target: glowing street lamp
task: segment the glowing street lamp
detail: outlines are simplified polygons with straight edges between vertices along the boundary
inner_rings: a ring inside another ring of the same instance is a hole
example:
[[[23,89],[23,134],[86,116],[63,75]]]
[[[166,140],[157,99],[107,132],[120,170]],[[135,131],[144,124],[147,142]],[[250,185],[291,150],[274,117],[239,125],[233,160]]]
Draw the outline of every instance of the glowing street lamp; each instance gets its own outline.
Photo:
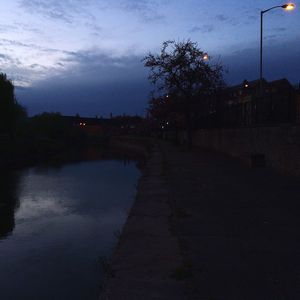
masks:
[[[209,60],[209,56],[208,53],[204,53],[202,59],[203,57],[204,62],[205,61]]]
[[[295,4],[292,3],[286,4],[281,7],[284,8],[286,10],[294,10],[295,8]]]
[[[277,8],[281,8],[287,11],[289,11],[294,10],[296,6],[295,5],[294,3],[287,3],[287,4],[275,6],[270,8],[266,10],[261,11],[261,19],[260,44],[260,78],[261,92],[262,90],[263,71],[263,15],[267,12],[273,9]]]

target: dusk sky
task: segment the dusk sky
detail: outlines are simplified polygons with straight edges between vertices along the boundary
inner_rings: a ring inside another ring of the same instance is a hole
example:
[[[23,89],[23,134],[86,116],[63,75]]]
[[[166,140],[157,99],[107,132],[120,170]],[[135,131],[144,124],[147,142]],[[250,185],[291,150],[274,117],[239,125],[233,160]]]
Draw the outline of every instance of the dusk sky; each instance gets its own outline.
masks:
[[[141,60],[149,51],[158,52],[163,41],[173,39],[180,41],[188,39],[197,42],[200,48],[215,59],[221,60],[228,72],[225,76],[228,85],[240,83],[245,79],[252,80],[258,78],[259,70],[259,20],[260,10],[286,3],[278,0],[250,0],[246,1],[230,0],[205,1],[201,0],[63,0],[1,0],[0,5],[0,70],[12,78],[17,88],[18,101],[27,108],[30,115],[46,111],[59,111],[64,114],[71,115],[79,114],[85,116],[107,116],[111,113],[144,114],[149,96],[150,87],[147,78],[148,70],[144,68]],[[265,45],[264,77],[269,80],[286,77],[293,84],[300,82],[300,0],[296,0],[296,10],[289,12],[278,9],[265,14]]]

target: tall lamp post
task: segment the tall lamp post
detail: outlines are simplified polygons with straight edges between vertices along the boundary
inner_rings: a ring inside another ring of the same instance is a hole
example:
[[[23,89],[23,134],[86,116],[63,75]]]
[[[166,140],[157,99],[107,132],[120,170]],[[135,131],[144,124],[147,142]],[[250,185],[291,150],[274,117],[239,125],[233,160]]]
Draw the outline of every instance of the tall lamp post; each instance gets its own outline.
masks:
[[[281,8],[286,10],[289,11],[294,9],[295,8],[295,4],[291,3],[287,3],[289,4],[279,5],[275,6],[265,10],[261,11],[261,18],[260,43],[260,83],[261,92],[262,94],[262,89],[263,71],[263,17],[265,13],[269,11],[277,8]]]

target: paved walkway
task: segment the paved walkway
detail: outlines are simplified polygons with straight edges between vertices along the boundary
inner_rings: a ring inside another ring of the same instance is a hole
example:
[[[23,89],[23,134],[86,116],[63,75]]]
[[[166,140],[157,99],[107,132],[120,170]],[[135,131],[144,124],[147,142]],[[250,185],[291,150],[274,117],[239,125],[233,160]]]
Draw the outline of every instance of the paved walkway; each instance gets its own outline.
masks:
[[[171,276],[173,271],[182,264],[182,258],[179,247],[177,237],[173,235],[170,229],[170,217],[172,213],[169,201],[166,180],[163,174],[163,168],[164,164],[161,151],[156,147],[153,152],[147,166],[143,171],[143,175],[139,182],[137,197],[124,227],[115,253],[111,263],[111,273],[104,287],[104,292],[99,299],[104,300],[163,300],[167,299],[178,300],[184,299],[184,283],[174,280]]]
[[[186,280],[187,299],[206,299],[225,300],[260,299],[269,300],[273,299],[284,300],[300,299],[300,181],[265,169],[252,169],[238,162],[223,155],[197,150],[190,152],[181,152],[168,145],[163,145],[164,153],[169,166],[169,187],[170,199],[174,204],[178,213],[173,223],[174,231],[178,237],[184,258],[191,272],[192,276]]]
[[[247,300],[262,299],[295,300],[300,298],[300,180],[279,174],[267,169],[252,169],[226,156],[197,149],[190,152],[183,151],[163,142],[160,149],[156,149],[140,182],[138,195],[125,227],[117,250],[112,263],[115,274],[107,283],[107,292],[102,299],[116,300],[159,299]]]

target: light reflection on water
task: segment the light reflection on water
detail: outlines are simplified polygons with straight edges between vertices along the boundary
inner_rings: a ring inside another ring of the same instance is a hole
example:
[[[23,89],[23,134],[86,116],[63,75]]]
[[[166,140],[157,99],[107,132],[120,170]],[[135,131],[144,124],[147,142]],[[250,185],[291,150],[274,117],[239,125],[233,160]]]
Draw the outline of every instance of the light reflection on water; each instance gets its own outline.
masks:
[[[98,262],[99,257],[110,255],[116,242],[114,233],[120,230],[126,218],[127,214],[134,199],[139,172],[134,163],[130,163],[125,166],[121,161],[93,161],[76,163],[58,168],[33,168],[6,176],[6,185],[1,185],[0,216],[7,216],[0,223],[0,299],[23,299],[97,299],[102,273]]]

